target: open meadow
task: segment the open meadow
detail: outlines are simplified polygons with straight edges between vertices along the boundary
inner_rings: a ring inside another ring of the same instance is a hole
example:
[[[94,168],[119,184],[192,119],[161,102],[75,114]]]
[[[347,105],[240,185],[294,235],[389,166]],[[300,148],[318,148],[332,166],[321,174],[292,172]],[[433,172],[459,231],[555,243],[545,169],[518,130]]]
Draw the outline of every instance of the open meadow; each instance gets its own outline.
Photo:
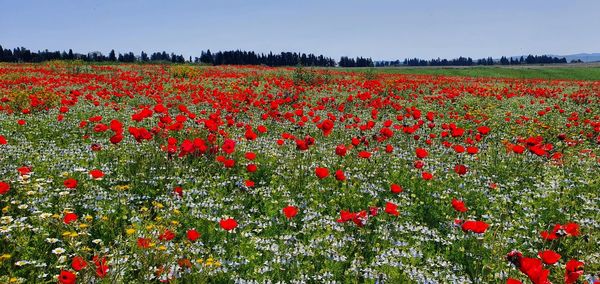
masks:
[[[74,61],[57,61],[38,64],[0,64],[0,283],[278,283],[551,283],[598,283],[600,267],[600,81],[598,67],[586,67],[587,71],[543,69],[509,71],[466,69],[392,69],[281,68],[240,66],[207,67],[169,64],[86,64]],[[501,72],[501,76],[478,76],[472,72]]]

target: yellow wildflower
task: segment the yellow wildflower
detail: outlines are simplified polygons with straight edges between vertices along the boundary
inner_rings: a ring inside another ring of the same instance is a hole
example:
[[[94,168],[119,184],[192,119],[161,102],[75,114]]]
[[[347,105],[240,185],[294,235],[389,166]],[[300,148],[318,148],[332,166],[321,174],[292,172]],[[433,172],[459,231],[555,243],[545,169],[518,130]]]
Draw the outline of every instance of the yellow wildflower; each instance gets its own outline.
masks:
[[[0,255],[0,262],[2,262],[2,261],[10,259],[13,256],[10,254],[2,254],[4,255]]]
[[[155,201],[152,202],[153,206],[154,206],[159,209],[165,208],[164,207],[164,205],[159,202]]]

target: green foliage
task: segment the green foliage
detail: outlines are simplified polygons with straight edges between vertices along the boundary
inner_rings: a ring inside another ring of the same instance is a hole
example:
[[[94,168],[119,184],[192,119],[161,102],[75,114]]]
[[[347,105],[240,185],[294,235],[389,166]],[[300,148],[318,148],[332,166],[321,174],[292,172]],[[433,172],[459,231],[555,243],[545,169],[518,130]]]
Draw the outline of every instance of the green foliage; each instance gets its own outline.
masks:
[[[313,85],[317,82],[318,78],[318,76],[313,69],[308,69],[300,65],[298,65],[295,69],[292,75],[292,79],[296,85]]]

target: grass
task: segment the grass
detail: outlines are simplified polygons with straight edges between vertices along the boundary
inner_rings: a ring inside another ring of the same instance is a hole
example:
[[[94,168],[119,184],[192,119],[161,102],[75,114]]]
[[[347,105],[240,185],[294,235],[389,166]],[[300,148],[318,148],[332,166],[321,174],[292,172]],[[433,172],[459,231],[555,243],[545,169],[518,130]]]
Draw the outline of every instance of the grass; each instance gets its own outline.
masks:
[[[375,68],[377,73],[392,74],[420,74],[427,75],[450,76],[485,77],[528,79],[565,80],[600,80],[600,66],[563,66],[559,67],[545,66],[532,66],[530,67],[467,67],[463,68],[421,67],[391,67]],[[364,71],[369,70],[368,68],[345,68],[345,70]]]

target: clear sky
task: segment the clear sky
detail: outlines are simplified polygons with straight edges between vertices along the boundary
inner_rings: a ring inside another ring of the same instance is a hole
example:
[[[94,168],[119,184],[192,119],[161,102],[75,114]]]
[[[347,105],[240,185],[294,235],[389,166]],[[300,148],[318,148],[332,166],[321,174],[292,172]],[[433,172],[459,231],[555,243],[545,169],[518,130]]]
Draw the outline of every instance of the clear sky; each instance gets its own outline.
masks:
[[[356,0],[306,0],[302,1],[270,0],[218,0],[210,1],[106,0],[102,1],[74,0],[33,1],[27,0],[0,0],[0,44],[7,49],[21,46],[34,50],[67,50],[71,48],[76,52],[102,51],[106,55],[112,48],[119,52],[164,51],[199,57],[200,51],[209,48],[213,51],[238,49],[268,52],[292,51],[321,54],[337,58],[342,55],[371,57],[375,59],[401,59],[408,57],[430,58],[435,57],[450,58],[462,55],[476,58],[491,56],[531,54],[554,54],[561,55],[584,52],[600,52],[600,0],[505,0],[501,1],[475,0],[416,0],[412,1]]]

